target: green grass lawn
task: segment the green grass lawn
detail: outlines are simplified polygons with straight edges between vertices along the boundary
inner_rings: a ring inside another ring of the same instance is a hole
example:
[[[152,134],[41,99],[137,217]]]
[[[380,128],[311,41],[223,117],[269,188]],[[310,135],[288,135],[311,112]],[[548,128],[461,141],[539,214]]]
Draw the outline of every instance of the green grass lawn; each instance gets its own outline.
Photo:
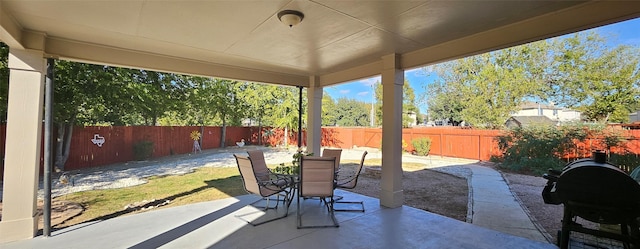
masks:
[[[85,209],[81,214],[57,227],[64,227],[88,221],[106,219],[129,214],[139,213],[146,210],[132,209],[125,210],[125,206],[138,202],[156,200],[153,204],[162,203],[169,199],[169,204],[162,206],[161,208],[178,206],[193,203],[208,201],[246,194],[243,188],[241,179],[237,167],[215,168],[203,167],[190,174],[153,177],[148,178],[148,183],[131,187],[116,189],[86,191],[74,193],[56,198],[81,204]]]

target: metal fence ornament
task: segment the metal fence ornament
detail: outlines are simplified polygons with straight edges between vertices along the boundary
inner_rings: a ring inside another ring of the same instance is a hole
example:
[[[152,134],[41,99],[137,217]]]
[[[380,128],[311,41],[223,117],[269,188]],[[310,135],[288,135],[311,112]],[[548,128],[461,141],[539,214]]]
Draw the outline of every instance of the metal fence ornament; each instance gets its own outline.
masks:
[[[195,130],[190,133],[191,140],[192,138],[193,142],[193,150],[192,150],[194,153],[199,152],[201,152],[201,148],[199,142],[200,137],[201,139],[201,133]]]

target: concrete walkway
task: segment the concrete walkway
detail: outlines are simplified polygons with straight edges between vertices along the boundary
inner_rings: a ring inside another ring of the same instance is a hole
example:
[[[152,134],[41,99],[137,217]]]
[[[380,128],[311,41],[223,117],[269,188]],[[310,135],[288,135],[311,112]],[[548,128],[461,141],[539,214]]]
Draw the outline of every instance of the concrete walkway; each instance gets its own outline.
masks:
[[[544,235],[539,231],[513,195],[501,174],[495,170],[491,168],[478,165],[466,165],[472,172],[469,189],[471,197],[470,199],[471,217],[471,223],[475,225],[510,234],[542,242],[548,242]]]

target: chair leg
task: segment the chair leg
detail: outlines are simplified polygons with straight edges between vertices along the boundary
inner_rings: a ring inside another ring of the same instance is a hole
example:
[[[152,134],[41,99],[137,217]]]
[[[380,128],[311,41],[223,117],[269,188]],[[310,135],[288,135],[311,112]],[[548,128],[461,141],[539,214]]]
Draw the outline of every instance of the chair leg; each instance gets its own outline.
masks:
[[[335,216],[334,207],[335,199],[334,201],[333,196],[331,196],[329,211],[329,212],[334,223],[335,227],[339,227],[339,224]]]
[[[284,203],[285,207],[284,214],[280,216],[274,217],[274,218],[258,222],[254,222],[246,220],[241,217],[244,215],[236,215],[236,217],[241,219],[254,226],[262,225],[263,224],[285,218],[288,216],[289,208],[291,201],[290,199],[289,201],[290,191],[285,191],[285,195],[283,195],[285,199],[282,201],[286,202]],[[263,200],[266,199],[267,202],[263,210],[264,211],[268,211],[266,210],[272,209],[276,210],[280,201],[278,196],[277,195],[276,202],[276,206],[274,207],[269,207],[269,200],[273,200],[272,199],[268,197],[260,199],[248,205],[253,205],[253,204]]]
[[[264,197],[250,204],[251,205],[257,208],[260,208],[264,210],[275,209],[277,209],[279,205],[280,199],[280,194],[277,194],[276,199],[275,199],[268,197]],[[254,206],[254,204],[264,200],[267,203],[263,206]],[[276,201],[276,205],[272,207],[269,205],[270,201]],[[286,196],[285,195],[285,199],[281,200],[284,202],[286,200]]]
[[[298,195],[297,210],[297,227],[298,229],[309,228],[318,228],[335,227],[339,227],[339,224],[335,216],[334,210],[333,207],[333,203],[336,201],[331,196],[328,201],[327,198],[320,198],[321,202],[324,202],[331,219],[333,223],[333,225],[319,225],[303,226],[302,223],[302,216],[300,204],[300,198]]]
[[[341,208],[336,209],[334,204],[334,211],[343,212],[365,212],[363,201],[337,201],[334,203],[341,204],[358,204],[362,207],[359,209],[339,209]]]
[[[345,212],[365,212],[363,201],[347,201],[349,200],[342,201],[342,200],[344,197],[343,196],[335,195],[335,203],[338,204],[360,204],[360,207],[362,208],[356,209],[335,209],[334,207],[334,211]]]

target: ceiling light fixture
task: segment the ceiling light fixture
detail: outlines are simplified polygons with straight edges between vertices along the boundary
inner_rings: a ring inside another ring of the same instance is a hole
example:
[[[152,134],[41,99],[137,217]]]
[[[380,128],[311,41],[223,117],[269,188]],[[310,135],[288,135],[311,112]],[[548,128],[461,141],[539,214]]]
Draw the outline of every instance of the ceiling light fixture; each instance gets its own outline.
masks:
[[[282,10],[284,11],[280,11],[277,15],[279,20],[283,23],[291,28],[292,27],[298,24],[303,20],[304,16],[302,12],[294,10]]]

